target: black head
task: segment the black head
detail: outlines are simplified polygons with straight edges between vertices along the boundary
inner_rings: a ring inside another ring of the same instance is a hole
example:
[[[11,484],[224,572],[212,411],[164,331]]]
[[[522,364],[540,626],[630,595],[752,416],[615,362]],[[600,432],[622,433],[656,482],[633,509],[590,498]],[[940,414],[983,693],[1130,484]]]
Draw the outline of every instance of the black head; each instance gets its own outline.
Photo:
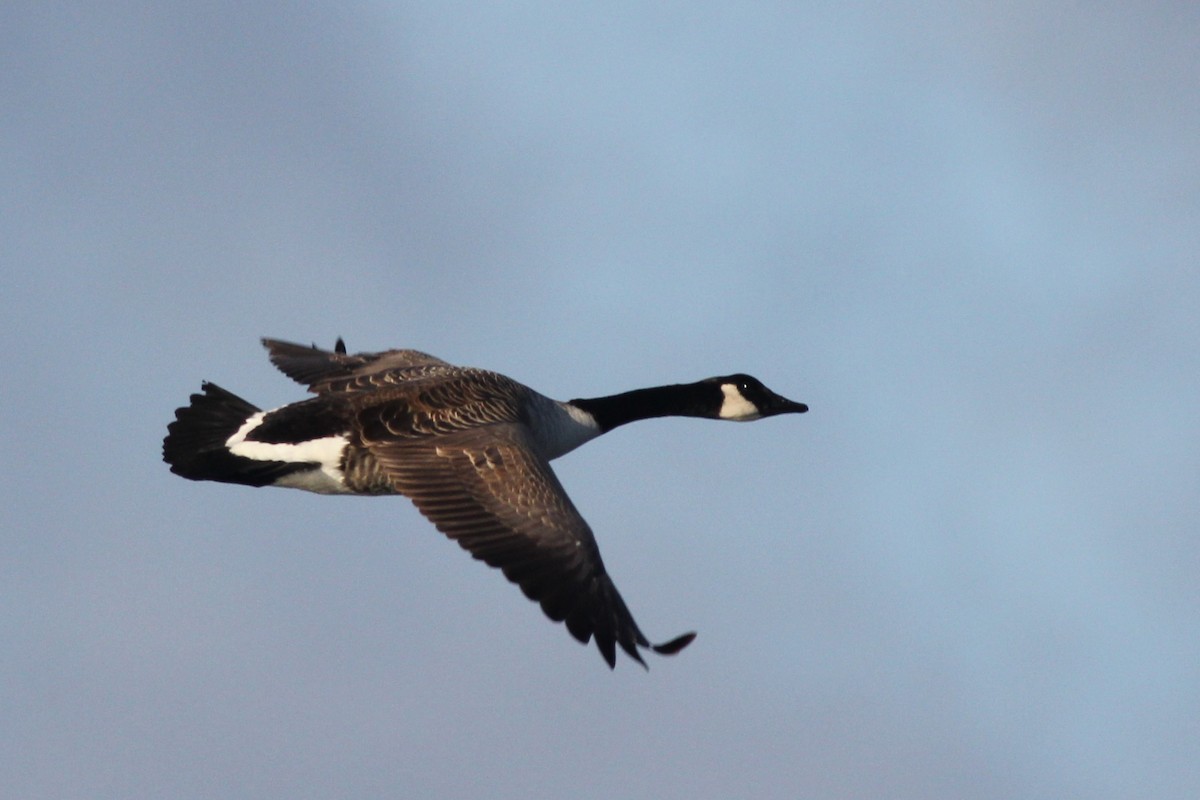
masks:
[[[773,392],[757,379],[747,374],[734,374],[734,375],[710,378],[705,383],[715,384],[721,391],[720,405],[714,417],[738,421],[748,421],[786,413],[805,413],[808,409],[807,405],[787,399]]]

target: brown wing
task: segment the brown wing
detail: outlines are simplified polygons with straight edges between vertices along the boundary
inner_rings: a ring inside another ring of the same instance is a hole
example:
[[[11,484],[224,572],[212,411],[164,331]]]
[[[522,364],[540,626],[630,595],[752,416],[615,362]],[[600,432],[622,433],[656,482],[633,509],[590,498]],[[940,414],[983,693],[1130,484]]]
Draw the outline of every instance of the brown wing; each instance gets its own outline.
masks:
[[[521,424],[505,423],[446,434],[432,440],[385,438],[365,441],[397,491],[409,497],[426,517],[473,556],[499,569],[555,621],[563,621],[573,636],[584,644],[593,637],[609,667],[615,666],[615,644],[644,666],[638,647],[650,647],[667,655],[679,651],[695,637],[690,633],[662,645],[651,645],[641,632],[604,567],[593,534],[546,462],[534,454],[528,430]]]
[[[401,382],[407,370],[419,377],[429,367],[450,367],[448,363],[427,354],[413,350],[393,350],[376,353],[346,354],[344,345],[339,338],[335,352],[327,351],[314,346],[306,346],[267,338],[261,340],[268,351],[271,362],[289,377],[306,386],[314,393],[329,391],[356,378],[383,373],[395,372],[392,383]]]

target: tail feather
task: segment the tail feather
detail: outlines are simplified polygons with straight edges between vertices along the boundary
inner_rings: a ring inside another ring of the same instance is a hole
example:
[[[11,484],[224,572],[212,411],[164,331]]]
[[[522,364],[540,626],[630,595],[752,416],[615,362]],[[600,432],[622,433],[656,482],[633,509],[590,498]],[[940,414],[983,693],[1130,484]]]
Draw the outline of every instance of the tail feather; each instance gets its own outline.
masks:
[[[192,480],[207,480],[255,486],[266,486],[297,470],[298,465],[286,462],[253,460],[234,455],[227,447],[227,442],[249,418],[260,411],[256,406],[212,383],[203,382],[202,393],[191,394],[190,405],[176,410],[176,420],[168,425],[168,433],[163,442],[163,458],[173,473]]]

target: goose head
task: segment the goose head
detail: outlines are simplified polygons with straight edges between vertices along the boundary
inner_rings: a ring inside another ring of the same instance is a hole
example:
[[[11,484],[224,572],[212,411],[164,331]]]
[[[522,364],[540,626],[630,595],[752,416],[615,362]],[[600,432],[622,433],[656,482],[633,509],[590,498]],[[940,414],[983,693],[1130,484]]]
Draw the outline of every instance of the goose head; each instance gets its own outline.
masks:
[[[750,421],[786,413],[803,413],[809,411],[806,404],[790,400],[774,392],[753,376],[738,373],[733,375],[714,377],[702,382],[719,388],[720,395],[714,398],[716,402],[712,418],[736,421]]]

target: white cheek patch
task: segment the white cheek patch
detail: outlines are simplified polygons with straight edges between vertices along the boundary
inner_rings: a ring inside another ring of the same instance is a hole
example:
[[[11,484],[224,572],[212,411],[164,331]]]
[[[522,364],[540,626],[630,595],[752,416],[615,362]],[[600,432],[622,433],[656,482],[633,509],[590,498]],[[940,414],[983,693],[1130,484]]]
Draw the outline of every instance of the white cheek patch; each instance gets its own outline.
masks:
[[[719,413],[719,418],[736,421],[751,421],[759,418],[761,414],[757,406],[743,396],[734,384],[722,384],[721,387],[724,397]]]
[[[293,463],[314,463],[319,465],[322,473],[340,485],[344,477],[340,467],[343,452],[349,441],[345,436],[330,436],[297,443],[270,443],[245,440],[252,430],[258,427],[268,412],[258,412],[249,418],[226,442],[226,446],[233,455],[254,460]]]

